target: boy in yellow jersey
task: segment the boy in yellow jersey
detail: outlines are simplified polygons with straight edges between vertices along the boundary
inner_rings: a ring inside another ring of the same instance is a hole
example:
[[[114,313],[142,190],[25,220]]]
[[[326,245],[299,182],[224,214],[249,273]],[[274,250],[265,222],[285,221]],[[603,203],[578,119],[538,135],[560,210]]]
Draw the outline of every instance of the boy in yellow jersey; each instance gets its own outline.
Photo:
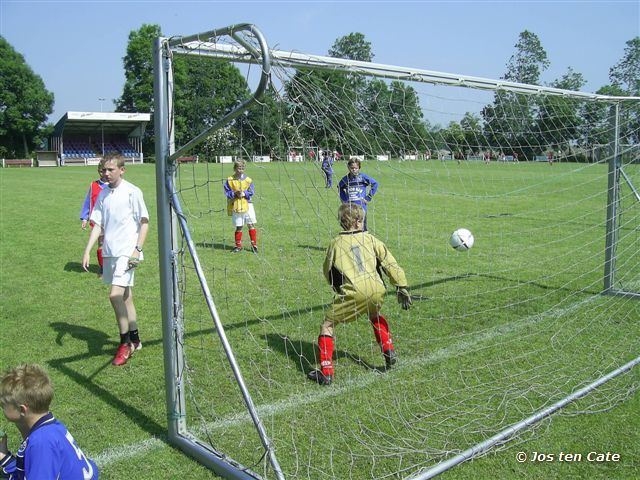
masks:
[[[232,222],[235,227],[235,246],[232,252],[237,253],[242,251],[242,232],[244,224],[248,226],[251,243],[251,249],[253,253],[258,253],[257,242],[257,232],[255,228],[256,221],[256,217],[252,201],[254,193],[254,184],[251,178],[245,174],[246,164],[245,160],[239,159],[234,162],[234,175],[229,177],[224,184],[224,192],[227,199],[227,211],[229,216],[232,216]]]
[[[376,340],[381,347],[387,369],[395,364],[397,360],[387,321],[380,313],[386,288],[382,276],[383,271],[397,290],[397,298],[403,309],[409,309],[412,303],[411,297],[407,289],[407,280],[403,270],[384,244],[368,232],[363,231],[365,214],[362,206],[352,203],[345,203],[339,207],[338,217],[343,230],[329,245],[323,267],[323,274],[336,293],[333,301],[327,312],[318,337],[319,355],[321,368],[309,372],[308,377],[322,385],[331,385],[334,373],[334,368],[332,360],[334,345],[333,333],[335,324],[353,321],[365,313],[371,322]]]

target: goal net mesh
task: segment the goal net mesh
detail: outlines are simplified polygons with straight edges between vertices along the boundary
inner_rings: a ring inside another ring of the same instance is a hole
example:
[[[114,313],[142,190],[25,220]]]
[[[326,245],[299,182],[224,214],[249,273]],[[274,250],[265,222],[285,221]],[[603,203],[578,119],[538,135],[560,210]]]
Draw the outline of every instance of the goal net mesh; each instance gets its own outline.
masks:
[[[640,292],[640,179],[638,102],[621,102],[617,125],[611,121],[612,103],[544,94],[532,95],[376,78],[344,69],[291,68],[273,60],[271,85],[262,100],[225,129],[226,146],[212,162],[186,163],[177,166],[175,188],[226,335],[286,479],[360,479],[409,478],[549,406],[636,357],[640,349],[640,302],[631,295],[603,295],[609,160],[617,153],[624,171],[618,185],[614,288]],[[367,318],[335,327],[334,383],[326,388],[307,380],[306,373],[318,366],[317,337],[334,294],[321,273],[328,242],[341,231],[336,216],[340,201],[336,187],[352,155],[362,159],[362,171],[380,183],[368,210],[368,230],[386,244],[407,274],[414,301],[410,311],[401,310],[390,285],[383,309],[400,361],[388,372]],[[190,433],[262,477],[273,478],[265,450],[256,432],[211,319],[183,236],[177,244],[184,369],[180,374],[186,386],[186,421]],[[251,253],[245,227],[242,253],[232,254],[235,230],[227,213],[223,185],[234,169],[224,155],[248,159],[246,174],[254,180],[259,254]],[[608,410],[638,391],[640,376],[634,370],[561,411],[559,416]],[[304,146],[334,154],[333,187],[328,189],[316,155],[304,153],[305,162],[286,162],[293,148]],[[475,245],[467,252],[454,251],[447,243],[452,232],[463,226],[475,235]],[[532,429],[515,437],[515,443],[529,441]],[[553,416],[537,425],[553,429]],[[616,145],[612,143],[615,127],[620,131]],[[250,162],[256,155],[272,162]]]

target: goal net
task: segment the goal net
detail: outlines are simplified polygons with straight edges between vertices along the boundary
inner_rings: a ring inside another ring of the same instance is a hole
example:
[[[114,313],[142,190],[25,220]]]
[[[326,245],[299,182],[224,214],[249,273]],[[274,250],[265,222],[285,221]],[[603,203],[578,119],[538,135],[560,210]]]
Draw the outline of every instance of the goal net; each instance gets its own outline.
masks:
[[[156,45],[156,140],[162,284],[170,439],[191,454],[229,478],[338,479],[427,478],[433,468],[495,437],[496,449],[531,440],[538,427],[553,428],[554,417],[606,411],[638,391],[640,340],[640,216],[639,99],[611,97],[289,52],[269,51],[255,27],[238,26],[180,39],[159,39]],[[380,184],[368,207],[368,231],[384,242],[406,272],[413,301],[411,310],[402,311],[390,286],[381,313],[387,318],[399,361],[388,371],[367,317],[335,327],[334,382],[328,388],[307,380],[307,373],[318,366],[318,333],[334,295],[322,274],[326,247],[341,230],[336,217],[340,200],[337,187],[351,157],[362,159],[362,170]],[[233,63],[260,93],[214,125],[202,125],[202,135],[174,144],[174,120],[181,114],[173,102],[172,55],[189,54]],[[222,154],[261,162],[247,162],[246,173],[254,182],[258,254],[251,253],[248,230],[243,232],[241,253],[230,253],[237,241],[222,189],[234,165],[210,161]],[[333,165],[333,187],[328,189],[318,161],[287,161],[292,151],[309,144],[339,154]],[[463,226],[475,235],[475,245],[467,252],[454,251],[447,243],[452,232]],[[230,144],[207,161],[204,143],[219,127],[227,128]],[[181,164],[174,159],[186,151],[199,154],[200,163]],[[621,374],[591,390],[587,387],[612,372]]]

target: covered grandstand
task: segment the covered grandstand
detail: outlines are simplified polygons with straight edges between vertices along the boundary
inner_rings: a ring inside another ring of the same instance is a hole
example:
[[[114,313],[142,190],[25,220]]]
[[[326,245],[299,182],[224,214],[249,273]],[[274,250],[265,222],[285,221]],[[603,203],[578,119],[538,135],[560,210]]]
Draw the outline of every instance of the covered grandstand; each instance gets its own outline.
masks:
[[[122,155],[128,163],[143,163],[142,142],[145,129],[151,115],[147,113],[67,112],[55,125],[54,132],[49,141],[50,150],[57,152],[60,166],[73,164],[96,165],[105,154],[116,153]]]

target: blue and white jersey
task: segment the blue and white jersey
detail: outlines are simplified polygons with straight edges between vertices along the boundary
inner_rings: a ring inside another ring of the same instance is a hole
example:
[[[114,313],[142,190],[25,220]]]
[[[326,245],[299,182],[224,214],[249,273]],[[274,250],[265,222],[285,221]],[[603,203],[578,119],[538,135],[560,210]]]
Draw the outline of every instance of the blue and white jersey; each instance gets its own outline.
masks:
[[[334,160],[333,158],[329,156],[325,156],[322,161],[321,167],[322,171],[326,172],[327,173],[332,173],[333,171],[332,167]]]
[[[378,182],[371,177],[363,173],[353,176],[350,174],[346,175],[340,180],[338,189],[341,201],[344,203],[353,203],[361,205],[366,208],[366,204],[364,204],[363,200],[370,202],[372,198],[375,194],[378,188]]]
[[[48,413],[34,425],[20,447],[15,457],[8,454],[0,463],[0,470],[2,477],[11,480],[98,480],[98,469],[94,462],[86,457],[77,445],[75,441],[64,425],[55,419],[52,413]]]

